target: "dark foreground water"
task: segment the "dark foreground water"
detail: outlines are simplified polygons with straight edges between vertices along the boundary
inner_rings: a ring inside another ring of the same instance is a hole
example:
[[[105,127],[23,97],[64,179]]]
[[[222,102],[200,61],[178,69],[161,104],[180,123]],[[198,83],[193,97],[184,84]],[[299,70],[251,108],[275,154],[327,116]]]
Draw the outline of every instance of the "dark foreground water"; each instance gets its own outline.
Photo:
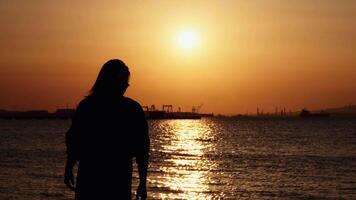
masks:
[[[304,120],[300,119],[286,120],[254,120],[220,119],[213,118],[198,120],[164,120],[150,121],[151,149],[151,155],[148,182],[149,199],[356,199],[356,120]],[[72,199],[74,194],[64,187],[62,176],[65,158],[64,135],[71,121],[66,120],[50,121],[52,120],[11,121],[1,120],[0,125],[0,199],[19,199],[23,200],[52,199]],[[137,184],[137,171],[134,180],[135,187]]]

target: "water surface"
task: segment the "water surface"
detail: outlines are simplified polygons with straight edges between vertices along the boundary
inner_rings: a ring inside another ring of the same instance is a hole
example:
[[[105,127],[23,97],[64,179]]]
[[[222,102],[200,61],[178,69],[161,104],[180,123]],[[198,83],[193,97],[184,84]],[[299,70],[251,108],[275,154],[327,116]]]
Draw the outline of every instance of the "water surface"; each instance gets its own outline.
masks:
[[[199,120],[149,120],[151,141],[151,153],[148,183],[149,199],[356,199],[356,120],[348,120],[342,119],[336,120],[328,119],[312,120],[294,119],[252,120],[210,118]],[[74,194],[64,187],[62,175],[65,159],[64,135],[70,124],[69,120],[0,120],[0,199],[72,199]],[[137,186],[137,171],[135,171],[134,185]]]

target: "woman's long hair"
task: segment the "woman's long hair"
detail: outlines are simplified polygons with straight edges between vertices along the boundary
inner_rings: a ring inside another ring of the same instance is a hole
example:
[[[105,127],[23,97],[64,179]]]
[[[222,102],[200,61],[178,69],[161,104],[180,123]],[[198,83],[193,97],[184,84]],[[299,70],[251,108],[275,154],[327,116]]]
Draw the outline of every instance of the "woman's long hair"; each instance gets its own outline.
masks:
[[[97,78],[92,88],[89,93],[89,96],[101,96],[103,95],[108,96],[106,95],[112,96],[123,95],[129,85],[128,83],[129,81],[130,73],[128,68],[124,62],[118,59],[113,59],[108,61],[103,65],[103,66],[99,73]]]

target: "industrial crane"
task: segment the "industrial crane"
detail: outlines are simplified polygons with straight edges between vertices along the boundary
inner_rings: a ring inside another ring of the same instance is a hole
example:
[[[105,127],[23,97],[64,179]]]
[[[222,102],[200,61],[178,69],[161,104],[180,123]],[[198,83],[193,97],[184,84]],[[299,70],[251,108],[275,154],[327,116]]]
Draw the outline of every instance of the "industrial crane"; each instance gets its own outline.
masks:
[[[200,106],[193,106],[192,109],[192,113],[199,113],[200,109],[202,108],[203,104],[198,105]]]

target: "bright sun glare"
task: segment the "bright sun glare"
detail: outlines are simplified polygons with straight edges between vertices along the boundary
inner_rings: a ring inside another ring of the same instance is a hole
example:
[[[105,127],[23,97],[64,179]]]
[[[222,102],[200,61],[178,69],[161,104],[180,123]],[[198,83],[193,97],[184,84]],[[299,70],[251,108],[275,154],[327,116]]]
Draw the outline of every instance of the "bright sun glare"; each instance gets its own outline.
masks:
[[[196,46],[197,42],[197,36],[195,32],[189,31],[184,31],[180,33],[179,38],[179,43],[182,48],[187,49],[191,49]]]

